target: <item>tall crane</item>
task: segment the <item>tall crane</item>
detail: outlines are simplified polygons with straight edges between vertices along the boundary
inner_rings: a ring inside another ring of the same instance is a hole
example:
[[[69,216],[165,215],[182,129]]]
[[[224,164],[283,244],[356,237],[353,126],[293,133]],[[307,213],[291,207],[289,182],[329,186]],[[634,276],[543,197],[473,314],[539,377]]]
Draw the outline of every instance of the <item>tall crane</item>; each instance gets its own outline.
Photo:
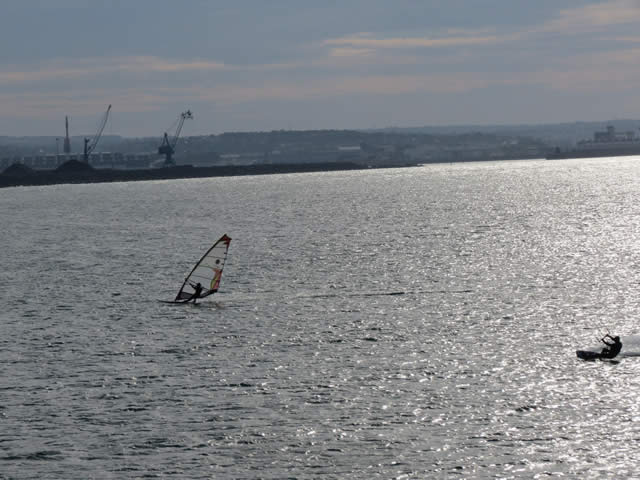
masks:
[[[97,145],[101,137],[103,131],[106,125],[109,114],[111,108],[110,104],[102,118],[101,123],[98,130],[92,139],[84,138],[84,149],[83,158],[85,163],[88,163],[89,156],[94,149]]]
[[[175,162],[173,160],[173,156],[178,139],[185,120],[188,119],[193,119],[192,112],[188,110],[180,114],[175,133],[172,139],[169,139],[168,133],[165,132],[162,142],[158,149],[158,154],[165,155],[164,167],[175,166]]]
[[[66,132],[63,145],[63,152],[68,155],[71,151],[70,140],[69,135],[69,131],[68,116],[65,116],[65,128]]]

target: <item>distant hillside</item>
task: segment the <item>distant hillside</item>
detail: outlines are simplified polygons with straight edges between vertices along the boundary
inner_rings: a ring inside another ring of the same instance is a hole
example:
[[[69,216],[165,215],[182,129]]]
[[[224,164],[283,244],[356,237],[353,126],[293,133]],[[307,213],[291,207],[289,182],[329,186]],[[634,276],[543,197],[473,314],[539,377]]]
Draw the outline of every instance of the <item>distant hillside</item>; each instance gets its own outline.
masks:
[[[351,145],[370,142],[375,138],[374,143],[402,143],[400,137],[413,135],[437,137],[476,134],[486,134],[498,137],[527,137],[541,141],[550,147],[564,147],[573,146],[578,141],[592,138],[594,132],[606,129],[606,125],[613,125],[617,131],[634,131],[639,134],[640,120],[626,119],[564,123],[508,125],[462,125],[406,127],[391,127],[380,129],[346,130],[312,130],[308,131],[282,130],[263,132],[230,132],[214,135],[184,136],[178,143],[178,149],[188,149],[193,152],[204,151],[215,151],[222,154],[231,152],[238,153],[254,151],[264,151],[281,145],[308,144],[331,146],[340,145]],[[54,136],[13,137],[0,135],[0,156],[17,155],[53,154],[62,150],[62,138]],[[97,151],[116,151],[137,153],[156,151],[161,142],[161,137],[128,137],[117,135],[104,135],[101,139]],[[72,152],[82,152],[84,136],[72,136],[71,140]]]
[[[640,120],[625,119],[597,122],[582,122],[530,125],[526,124],[520,125],[475,125],[404,127],[392,127],[375,130],[365,130],[369,132],[381,132],[409,134],[420,134],[445,135],[471,133],[487,133],[506,136],[520,136],[536,138],[551,146],[559,146],[563,147],[572,146],[580,140],[591,139],[595,131],[605,130],[607,125],[612,125],[619,131],[634,131],[639,134]]]

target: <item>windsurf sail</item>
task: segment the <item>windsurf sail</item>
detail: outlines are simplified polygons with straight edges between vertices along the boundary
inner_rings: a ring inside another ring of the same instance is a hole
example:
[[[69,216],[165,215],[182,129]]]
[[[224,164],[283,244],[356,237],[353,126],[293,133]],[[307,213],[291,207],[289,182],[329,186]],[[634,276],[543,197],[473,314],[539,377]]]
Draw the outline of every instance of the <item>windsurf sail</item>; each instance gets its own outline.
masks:
[[[199,283],[203,289],[197,298],[203,298],[212,294],[218,291],[225,262],[230,244],[231,238],[225,234],[208,250],[196,264],[186,278],[179,291],[175,299],[176,302],[190,300],[196,291],[196,287]]]

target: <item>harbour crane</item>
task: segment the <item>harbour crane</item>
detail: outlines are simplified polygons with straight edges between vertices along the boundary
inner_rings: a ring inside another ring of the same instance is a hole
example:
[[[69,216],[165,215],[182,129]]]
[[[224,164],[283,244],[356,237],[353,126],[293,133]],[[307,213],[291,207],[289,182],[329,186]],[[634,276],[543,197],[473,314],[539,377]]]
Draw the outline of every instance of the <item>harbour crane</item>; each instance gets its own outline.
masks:
[[[71,153],[71,148],[70,144],[69,131],[68,116],[65,116],[65,130],[66,132],[63,145],[63,151],[66,155],[67,154]]]
[[[158,149],[158,154],[165,155],[165,161],[163,165],[164,167],[175,166],[175,162],[173,160],[173,156],[178,139],[185,120],[188,119],[193,119],[192,112],[188,110],[180,114],[174,136],[170,140],[167,132],[165,132],[162,142]]]
[[[96,147],[104,129],[106,125],[109,114],[111,108],[110,104],[102,118],[101,123],[98,130],[92,139],[84,138],[84,149],[83,158],[85,163],[88,163],[89,157],[91,153]]]

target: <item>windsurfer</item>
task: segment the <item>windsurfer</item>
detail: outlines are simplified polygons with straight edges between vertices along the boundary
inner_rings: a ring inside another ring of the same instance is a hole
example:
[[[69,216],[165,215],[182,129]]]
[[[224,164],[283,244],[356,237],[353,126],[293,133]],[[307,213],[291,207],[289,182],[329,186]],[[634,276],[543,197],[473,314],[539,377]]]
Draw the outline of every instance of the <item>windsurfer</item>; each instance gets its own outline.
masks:
[[[606,345],[602,350],[601,355],[604,358],[613,358],[618,355],[622,348],[622,344],[619,336],[612,336],[608,334],[600,340]],[[608,343],[607,338],[611,339],[613,341]]]
[[[231,240],[227,235],[223,235],[200,259],[193,268],[183,283],[175,298],[171,303],[186,303],[191,301],[195,304],[198,298],[205,298],[217,292],[220,284],[220,279]]]
[[[201,294],[203,289],[202,285],[198,282],[197,284],[194,284],[190,282],[190,286],[194,289],[194,293],[192,295],[189,299],[187,299],[185,303],[187,303],[192,300],[195,304],[196,303],[196,299],[200,297],[200,293]]]

